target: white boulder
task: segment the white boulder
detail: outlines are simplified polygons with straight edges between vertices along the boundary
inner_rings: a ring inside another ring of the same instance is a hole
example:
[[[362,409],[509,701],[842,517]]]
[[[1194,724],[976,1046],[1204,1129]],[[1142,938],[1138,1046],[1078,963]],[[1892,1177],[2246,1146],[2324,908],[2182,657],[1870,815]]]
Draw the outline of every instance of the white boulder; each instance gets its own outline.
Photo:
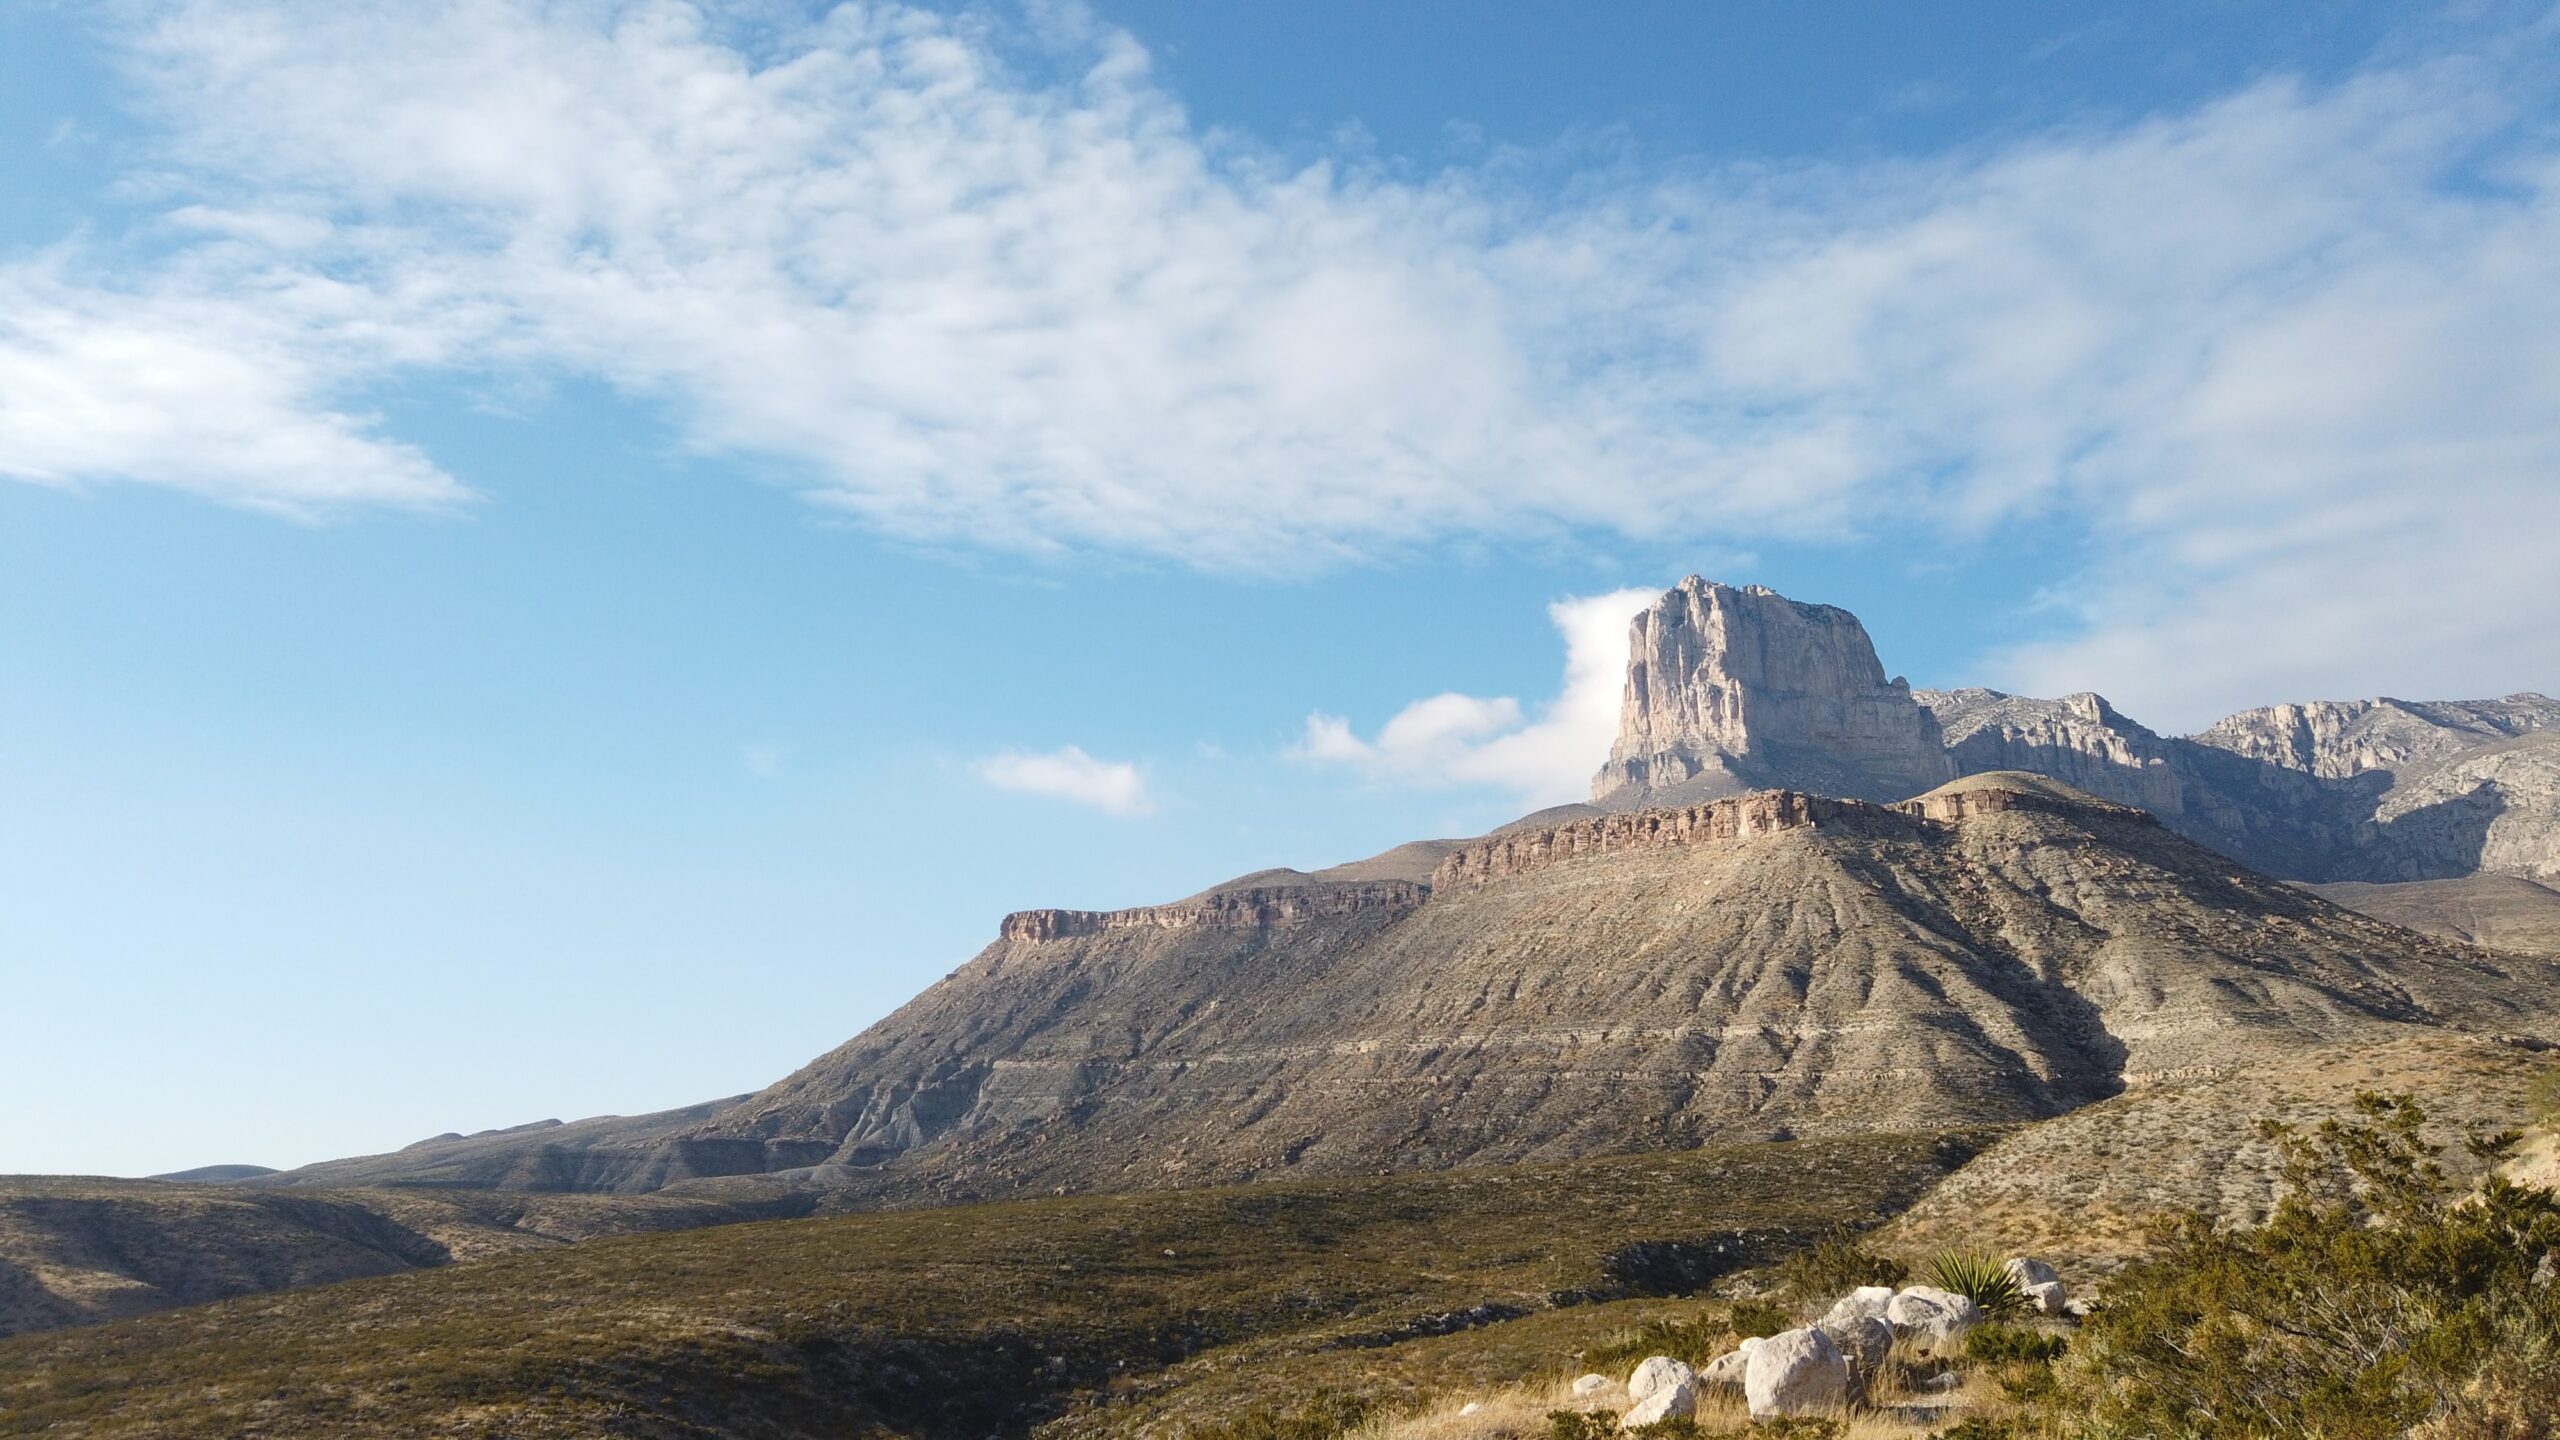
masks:
[[[1696,1371],[1685,1362],[1665,1356],[1654,1356],[1641,1361],[1626,1383],[1630,1400],[1641,1402],[1674,1384],[1695,1386]]]
[[[1680,1379],[1656,1389],[1625,1412],[1620,1421],[1621,1428],[1631,1430],[1673,1418],[1686,1418],[1694,1415],[1696,1406],[1696,1389],[1689,1379]]]
[[[1832,1341],[1848,1362],[1851,1396],[1861,1396],[1866,1393],[1893,1347],[1895,1336],[1890,1326],[1880,1318],[1863,1316],[1843,1322],[1828,1322],[1816,1327]]]
[[[1914,1285],[1896,1294],[1888,1304],[1884,1317],[1898,1339],[1933,1353],[1945,1352],[1962,1343],[1963,1337],[1983,1319],[1980,1310],[1969,1298],[1935,1287]]]
[[[1737,1349],[1713,1360],[1698,1372],[1697,1385],[1702,1392],[1719,1392],[1737,1394],[1742,1390],[1749,1357],[1749,1349]]]
[[[2060,1275],[2050,1266],[2033,1258],[2013,1257],[2005,1261],[2005,1270],[2021,1291],[2037,1285],[2059,1283]]]
[[[1608,1388],[1611,1383],[1606,1376],[1596,1373],[1587,1373],[1577,1378],[1572,1382],[1571,1393],[1578,1397],[1585,1397],[1596,1394]]]
[[[1857,1288],[1833,1304],[1818,1323],[1826,1326],[1845,1323],[1862,1317],[1885,1318],[1887,1306],[1896,1292],[1889,1286],[1863,1286]]]
[[[2021,1292],[2041,1316],[2060,1317],[2068,1313],[2068,1299],[2064,1286],[2058,1281],[2024,1285]]]
[[[1754,1419],[1821,1414],[1839,1411],[1848,1403],[1849,1369],[1847,1360],[1831,1337],[1818,1328],[1809,1327],[1779,1333],[1749,1352],[1744,1389],[1749,1412]]]

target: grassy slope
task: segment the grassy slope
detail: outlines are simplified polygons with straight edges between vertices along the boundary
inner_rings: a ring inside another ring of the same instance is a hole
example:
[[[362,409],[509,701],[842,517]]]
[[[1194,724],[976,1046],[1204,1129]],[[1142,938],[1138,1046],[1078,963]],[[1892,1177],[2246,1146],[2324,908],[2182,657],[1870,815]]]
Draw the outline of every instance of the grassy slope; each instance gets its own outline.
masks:
[[[0,1342],[0,1435],[564,1435],[792,1437],[890,1432],[970,1440],[1055,1419],[1080,1432],[1180,1425],[1183,1390],[1217,1375],[1218,1408],[1276,1397],[1235,1379],[1265,1373],[1294,1385],[1302,1368],[1410,1388],[1405,1348],[1448,1349],[1433,1333],[1518,1312],[1526,1318],[1473,1331],[1512,1373],[1568,1342],[1551,1320],[1560,1301],[1604,1330],[1628,1318],[1614,1299],[1685,1288],[1719,1253],[1757,1259],[1820,1227],[1873,1220],[1908,1204],[1976,1142],[1895,1136],[1728,1148],[1518,1168],[1039,1201],[744,1225],[616,1239]]]

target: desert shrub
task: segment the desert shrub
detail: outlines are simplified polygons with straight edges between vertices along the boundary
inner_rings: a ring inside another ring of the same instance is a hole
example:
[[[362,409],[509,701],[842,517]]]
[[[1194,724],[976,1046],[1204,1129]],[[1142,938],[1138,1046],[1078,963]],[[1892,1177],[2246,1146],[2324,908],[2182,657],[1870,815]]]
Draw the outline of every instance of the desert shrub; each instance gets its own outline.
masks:
[[[2560,1067],[2545,1072],[2532,1083],[2527,1092],[2528,1113],[2536,1124],[2560,1125]]]
[[[1933,1285],[1971,1300],[1987,1317],[1995,1319],[2019,1313],[2024,1307],[2024,1296],[2003,1260],[1980,1251],[1945,1251],[1931,1257],[1926,1266],[1927,1277]]]
[[[1730,1329],[1735,1336],[1743,1338],[1771,1336],[1791,1328],[1791,1322],[1786,1312],[1775,1304],[1756,1300],[1737,1301],[1730,1309]]]
[[[2172,1434],[2199,1440],[2315,1435],[2331,1440],[2394,1440],[2415,1428],[2441,1440],[2549,1440],[2552,1360],[2560,1357],[2560,1197],[2490,1176],[2474,1191],[2454,1184],[2423,1135],[2424,1114],[2412,1099],[2359,1094],[2355,1119],[2328,1121],[2309,1133],[2268,1125],[2285,1156],[2286,1195],[2263,1226],[2233,1231],[2197,1215],[2162,1226],[2147,1257],[2121,1272],[2059,1369],[2059,1408],[2089,1440]],[[2511,1134],[2470,1136],[2467,1148],[2483,1163],[2499,1160],[2516,1142]]]
[[[1250,1408],[1224,1422],[1192,1427],[1186,1440],[1336,1440],[1369,1416],[1375,1407],[1372,1401],[1356,1396],[1329,1391],[1318,1393],[1294,1410],[1267,1406]]]
[[[1863,1285],[1899,1286],[1907,1276],[1907,1267],[1900,1261],[1864,1248],[1856,1232],[1844,1228],[1836,1230],[1812,1246],[1788,1255],[1774,1270],[1778,1291],[1800,1305],[1824,1304]]]
[[[1844,1431],[1839,1421],[1823,1417],[1782,1417],[1710,1428],[1689,1417],[1672,1417],[1632,1432],[1656,1440],[1757,1440],[1838,1440]],[[1606,1413],[1550,1411],[1551,1440],[1619,1440],[1616,1418]]]
[[[1617,1429],[1617,1417],[1608,1411],[1588,1412],[1572,1410],[1553,1410],[1548,1413],[1551,1440],[1611,1440]]]
[[[2049,1364],[2065,1354],[2068,1343],[2065,1337],[2012,1326],[1987,1325],[1977,1327],[1965,1336],[1964,1355],[1967,1360],[1986,1365],[2000,1365],[2022,1363]]]
[[[1656,1321],[1620,1334],[1581,1353],[1581,1363],[1590,1370],[1608,1372],[1631,1366],[1657,1354],[1700,1366],[1731,1349],[1734,1333],[1723,1321],[1702,1316],[1688,1321]]]
[[[1949,1427],[1931,1433],[1929,1440],[2018,1440],[2022,1432],[2017,1422],[2009,1417],[1974,1416]]]

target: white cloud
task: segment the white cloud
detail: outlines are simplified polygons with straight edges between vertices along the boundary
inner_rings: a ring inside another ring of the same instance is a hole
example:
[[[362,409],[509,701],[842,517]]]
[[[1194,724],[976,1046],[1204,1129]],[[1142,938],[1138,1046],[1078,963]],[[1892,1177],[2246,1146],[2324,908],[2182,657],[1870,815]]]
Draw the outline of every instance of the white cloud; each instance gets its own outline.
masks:
[[[978,761],[974,767],[984,782],[1003,790],[1041,795],[1072,802],[1127,819],[1152,815],[1157,808],[1142,772],[1132,763],[1100,760],[1072,745],[1044,753],[1008,752]]]
[[[100,480],[143,480],[302,517],[355,505],[449,506],[471,493],[412,446],[380,436],[366,419],[330,409],[332,356],[292,315],[328,301],[308,288],[285,283],[264,294],[215,296],[176,290],[125,294],[68,283],[49,262],[0,266],[0,476],[62,487]]]
[[[2093,686],[2165,726],[2280,694],[2496,690],[2560,673],[2560,573],[2532,550],[2560,499],[2560,145],[2544,123],[2560,36],[2549,23],[2316,89],[2277,77],[2190,112],[2009,140],[1929,160],[1688,172],[1663,180],[1617,164],[1558,192],[1503,161],[1407,181],[1344,159],[1300,168],[1191,124],[1130,39],[1061,8],[1021,25],[868,3],[770,24],[666,0],[383,6],[279,0],[170,0],[131,35],[134,79],[166,141],[136,192],[167,195],[166,222],[121,270],[96,240],[1,266],[0,472],[53,484],[133,479],[301,513],[355,503],[452,504],[464,486],[361,413],[365,388],[423,374],[585,375],[662,406],[703,450],[774,458],[818,501],[895,535],[1024,551],[1098,548],[1267,573],[1462,539],[1599,527],[1662,542],[1839,541],[1996,563],[2026,521],[2090,558],[2061,596],[2075,635],[1992,657],[1986,679],[2042,691]],[[1500,724],[1457,705],[1417,717],[1407,753],[1475,753]]]
[[[1606,756],[1619,724],[1631,619],[1661,593],[1646,589],[1627,589],[1555,602],[1547,612],[1566,643],[1565,671],[1558,695],[1541,707],[1537,721],[1526,722],[1520,702],[1447,693],[1415,701],[1388,721],[1373,740],[1361,740],[1346,719],[1318,712],[1309,717],[1294,756],[1305,761],[1351,766],[1376,778],[1421,785],[1484,785],[1508,791],[1530,809],[1585,799],[1591,778]]]

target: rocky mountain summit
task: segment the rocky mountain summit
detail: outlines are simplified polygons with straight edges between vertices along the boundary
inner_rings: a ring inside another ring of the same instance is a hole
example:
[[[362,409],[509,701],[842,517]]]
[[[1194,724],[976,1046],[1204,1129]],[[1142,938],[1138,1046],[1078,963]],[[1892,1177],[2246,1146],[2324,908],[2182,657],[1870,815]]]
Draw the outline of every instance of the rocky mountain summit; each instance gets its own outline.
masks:
[[[1795,602],[1757,585],[1738,589],[1692,575],[1633,620],[1620,733],[1593,786],[1594,800],[1673,804],[1780,786],[1878,802],[1907,798],[1954,776],[1935,721],[1900,677],[1888,681],[1863,625],[1845,609]]]
[[[2436,880],[2490,871],[2547,883],[2560,879],[2560,703],[2533,693],[2479,701],[2414,702],[2386,699],[2277,705],[2241,712],[2189,737],[2164,737],[2121,714],[2094,692],[2044,700],[1977,688],[1920,692],[1886,678],[1864,629],[1847,611],[1796,602],[1759,586],[1738,589],[1690,576],[1633,620],[1620,735],[1593,786],[1594,802],[1614,810],[1673,804],[1738,788],[1778,786],[1890,801],[1954,775],[2025,770],[2149,812],[2180,832],[2273,875],[2307,882]]]

